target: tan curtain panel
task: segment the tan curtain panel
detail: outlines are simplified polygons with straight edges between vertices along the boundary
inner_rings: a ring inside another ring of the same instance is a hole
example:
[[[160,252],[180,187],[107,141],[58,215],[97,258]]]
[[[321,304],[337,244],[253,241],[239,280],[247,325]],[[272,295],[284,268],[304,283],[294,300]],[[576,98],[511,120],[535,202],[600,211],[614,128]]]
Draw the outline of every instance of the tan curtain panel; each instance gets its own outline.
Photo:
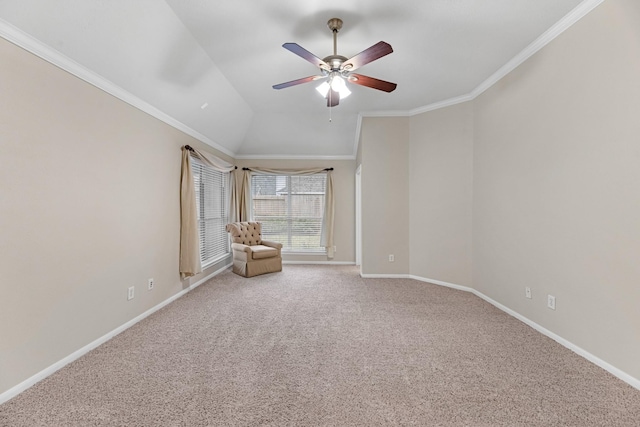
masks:
[[[197,220],[195,191],[191,166],[189,150],[183,147],[182,152],[181,183],[181,216],[180,251],[179,270],[182,278],[192,276],[202,271],[200,259],[199,241]]]
[[[326,249],[328,258],[334,258],[334,232],[333,234],[334,227],[335,205],[334,193],[333,186],[332,171],[327,171],[324,212],[321,239],[321,243]]]
[[[251,197],[250,182],[252,173],[256,173],[270,175],[311,175],[321,173],[327,173],[325,193],[325,202],[321,239],[321,243],[326,249],[328,258],[334,258],[334,229],[335,201],[332,174],[332,171],[324,168],[300,169],[279,169],[259,168],[251,167],[250,170],[245,170],[242,183],[242,200],[241,204],[245,213],[245,220],[248,220],[250,214],[249,210]]]
[[[201,152],[194,148],[189,146],[184,146],[196,157],[206,165],[218,171],[223,172],[230,172],[235,170],[235,166],[211,154],[205,152]]]
[[[230,221],[235,221],[238,216],[239,199],[236,192],[235,173],[235,166],[208,153],[201,152],[189,146],[183,146],[182,151],[181,188],[181,226],[179,271],[183,278],[195,275],[202,271],[200,256],[199,235],[197,219],[195,191],[190,156],[194,155],[204,164],[218,171],[229,173],[226,204],[229,215]]]
[[[238,221],[250,221],[250,202],[251,198],[250,181],[251,180],[250,176],[251,172],[248,170],[244,170],[242,175],[242,179],[241,186],[239,191],[238,212]]]
[[[241,199],[238,194],[236,179],[236,174],[233,170],[230,174],[230,180],[234,180],[231,184],[231,190],[229,204],[230,208],[229,217],[229,222],[236,222],[241,221],[239,214],[240,212],[240,205]]]

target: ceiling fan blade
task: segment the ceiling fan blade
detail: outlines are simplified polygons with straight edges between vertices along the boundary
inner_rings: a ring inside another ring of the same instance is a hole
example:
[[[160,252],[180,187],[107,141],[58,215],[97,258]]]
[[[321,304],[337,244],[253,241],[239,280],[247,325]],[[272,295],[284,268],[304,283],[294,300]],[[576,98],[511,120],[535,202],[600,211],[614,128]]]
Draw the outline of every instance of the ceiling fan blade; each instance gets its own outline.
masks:
[[[301,84],[313,81],[324,78],[326,76],[315,75],[317,76],[311,76],[279,84],[271,86],[275,89],[281,89]]]
[[[340,93],[339,92],[332,89],[329,89],[329,90],[326,97],[327,101],[327,107],[333,107],[338,105],[339,103],[340,97]]]
[[[372,46],[344,62],[341,67],[342,70],[351,71],[393,52],[392,46],[382,40],[376,44]]]
[[[350,74],[348,78],[348,82],[387,92],[391,92],[395,90],[397,86],[397,84],[363,75],[359,74]]]
[[[330,71],[330,66],[324,61],[308,51],[302,47],[295,43],[287,43],[283,44],[284,48],[301,57],[316,66],[320,68],[325,70]]]

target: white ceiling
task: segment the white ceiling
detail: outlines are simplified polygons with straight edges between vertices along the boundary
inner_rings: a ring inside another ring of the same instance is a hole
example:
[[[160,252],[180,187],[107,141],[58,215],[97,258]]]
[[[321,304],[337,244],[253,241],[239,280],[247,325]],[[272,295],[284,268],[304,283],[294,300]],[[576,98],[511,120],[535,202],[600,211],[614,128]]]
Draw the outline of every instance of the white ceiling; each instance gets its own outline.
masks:
[[[202,135],[205,141],[235,156],[295,157],[316,156],[353,156],[359,113],[409,111],[469,94],[580,4],[582,0],[406,0],[398,3],[385,0],[208,0],[0,0],[0,19],[88,69]],[[345,21],[338,37],[338,53],[349,58],[382,39],[392,45],[395,52],[361,68],[357,72],[399,84],[391,94],[350,84],[353,94],[331,110],[324,100],[315,90],[316,82],[280,90],[271,89],[271,85],[316,74],[314,66],[280,46],[286,42],[295,42],[321,58],[332,54],[332,35],[325,22],[335,16]]]

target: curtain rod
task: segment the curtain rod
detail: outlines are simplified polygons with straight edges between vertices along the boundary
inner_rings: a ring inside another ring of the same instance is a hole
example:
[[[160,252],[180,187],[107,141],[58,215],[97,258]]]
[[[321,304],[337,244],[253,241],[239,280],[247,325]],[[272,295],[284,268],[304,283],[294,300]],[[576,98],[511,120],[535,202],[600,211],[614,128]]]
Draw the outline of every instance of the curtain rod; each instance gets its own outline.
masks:
[[[333,168],[326,168],[322,170],[326,171],[332,171],[335,169]],[[253,170],[252,169],[245,167],[243,167],[242,170],[249,171]]]

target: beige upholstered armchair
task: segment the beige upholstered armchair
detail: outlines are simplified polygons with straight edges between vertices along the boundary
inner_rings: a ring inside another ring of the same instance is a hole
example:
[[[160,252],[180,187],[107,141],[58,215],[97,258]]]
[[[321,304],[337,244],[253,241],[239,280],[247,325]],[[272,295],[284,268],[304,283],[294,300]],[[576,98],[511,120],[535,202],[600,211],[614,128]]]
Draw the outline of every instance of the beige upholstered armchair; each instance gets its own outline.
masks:
[[[250,277],[263,274],[282,271],[282,261],[281,252],[282,244],[261,239],[261,223],[257,222],[236,222],[227,224],[226,231],[231,235],[233,255],[233,272],[244,277]]]

